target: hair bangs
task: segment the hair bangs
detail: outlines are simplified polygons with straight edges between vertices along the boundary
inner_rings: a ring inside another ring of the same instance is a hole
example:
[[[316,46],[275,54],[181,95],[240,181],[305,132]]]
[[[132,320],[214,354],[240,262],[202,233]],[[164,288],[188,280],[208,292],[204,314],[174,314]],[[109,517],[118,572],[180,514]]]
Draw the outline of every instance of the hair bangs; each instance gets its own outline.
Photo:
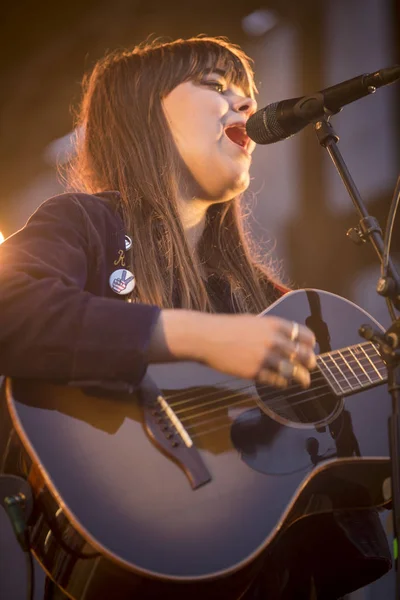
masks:
[[[179,84],[189,80],[200,81],[205,74],[215,70],[222,71],[228,84],[232,83],[242,89],[249,96],[253,97],[258,92],[254,82],[253,71],[249,57],[237,46],[221,38],[196,37],[185,40],[179,40],[154,47],[158,56],[154,56],[162,67],[160,74],[161,82],[161,95],[167,95]],[[159,60],[160,56],[157,52],[161,53],[161,61]]]
[[[214,71],[223,71],[226,80],[228,84],[232,83],[242,89],[247,95],[254,96],[256,91],[253,76],[253,72],[248,58],[243,51],[237,48],[233,45],[222,41],[218,43],[213,40],[208,40],[203,38],[201,43],[195,43],[190,46],[191,78],[198,79],[202,78],[207,72]]]

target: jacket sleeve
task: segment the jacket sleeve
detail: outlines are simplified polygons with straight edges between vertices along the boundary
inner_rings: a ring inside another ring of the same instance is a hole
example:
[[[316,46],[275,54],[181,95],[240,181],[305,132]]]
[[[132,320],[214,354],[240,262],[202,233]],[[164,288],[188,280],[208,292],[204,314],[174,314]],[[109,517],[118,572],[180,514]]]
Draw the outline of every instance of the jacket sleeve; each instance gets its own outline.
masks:
[[[104,248],[98,247],[104,223],[95,223],[93,216],[101,211],[92,210],[93,215],[88,214],[84,204],[74,196],[66,194],[47,201],[34,214],[25,227],[0,245],[0,373],[16,377],[59,379],[67,381],[110,380],[126,381],[136,386],[141,380],[147,368],[146,352],[151,334],[160,312],[156,306],[123,302],[120,297],[109,298],[96,295],[87,289],[88,277],[105,277],[104,266],[99,265],[98,254],[104,254]],[[88,207],[101,202],[97,197],[89,196]]]

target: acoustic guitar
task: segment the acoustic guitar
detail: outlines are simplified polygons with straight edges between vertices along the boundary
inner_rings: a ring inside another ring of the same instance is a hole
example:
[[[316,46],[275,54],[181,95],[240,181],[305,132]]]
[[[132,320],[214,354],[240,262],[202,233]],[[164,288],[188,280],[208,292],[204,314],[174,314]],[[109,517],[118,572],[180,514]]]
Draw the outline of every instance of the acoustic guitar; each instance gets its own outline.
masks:
[[[231,377],[197,363],[187,362],[150,365],[139,391],[113,382],[74,382],[67,384],[6,378],[1,418],[2,471],[27,477],[36,498],[30,524],[32,551],[54,582],[73,600],[141,600],[153,598],[238,600],[276,545],[285,543],[297,523],[334,510],[385,507],[390,500],[390,468],[387,421],[392,407],[385,386],[386,368],[375,345],[360,339],[357,329],[364,323],[381,329],[378,323],[360,307],[334,294],[311,289],[289,292],[259,316],[276,315],[308,325],[316,334],[318,358],[310,389],[305,390],[295,383],[282,390]]]

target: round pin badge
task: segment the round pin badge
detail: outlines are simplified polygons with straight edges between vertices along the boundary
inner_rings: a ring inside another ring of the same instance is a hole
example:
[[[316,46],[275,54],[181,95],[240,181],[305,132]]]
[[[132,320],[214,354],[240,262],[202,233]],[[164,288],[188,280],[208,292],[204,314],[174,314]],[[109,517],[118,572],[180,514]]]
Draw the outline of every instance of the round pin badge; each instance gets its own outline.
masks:
[[[125,250],[129,250],[132,246],[132,239],[127,235],[125,235]]]
[[[136,281],[133,273],[126,269],[118,269],[111,274],[109,280],[109,284],[112,290],[116,293],[122,295],[128,294],[134,290]]]

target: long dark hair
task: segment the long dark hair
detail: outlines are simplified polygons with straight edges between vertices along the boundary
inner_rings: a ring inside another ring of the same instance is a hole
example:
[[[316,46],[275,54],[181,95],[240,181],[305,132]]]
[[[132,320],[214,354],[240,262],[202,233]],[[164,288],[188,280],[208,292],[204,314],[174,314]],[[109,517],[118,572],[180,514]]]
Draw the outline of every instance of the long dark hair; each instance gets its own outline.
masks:
[[[126,226],[133,240],[132,266],[138,282],[137,299],[142,302],[153,303],[165,308],[176,306],[207,311],[215,310],[201,274],[214,274],[229,284],[234,308],[239,312],[259,312],[270,302],[274,293],[276,276],[255,259],[245,235],[239,197],[227,202],[213,204],[208,209],[204,231],[198,246],[198,260],[194,259],[186,242],[177,207],[179,179],[182,169],[182,160],[175,145],[160,101],[180,83],[190,80],[199,81],[209,68],[224,68],[226,80],[240,86],[249,96],[256,92],[250,60],[239,47],[222,38],[198,37],[164,43],[156,41],[138,46],[133,49],[114,52],[97,62],[91,74],[84,79],[84,93],[76,128],[80,133],[77,152],[69,168],[69,180],[73,188],[95,193],[106,190],[118,190],[121,195]]]

